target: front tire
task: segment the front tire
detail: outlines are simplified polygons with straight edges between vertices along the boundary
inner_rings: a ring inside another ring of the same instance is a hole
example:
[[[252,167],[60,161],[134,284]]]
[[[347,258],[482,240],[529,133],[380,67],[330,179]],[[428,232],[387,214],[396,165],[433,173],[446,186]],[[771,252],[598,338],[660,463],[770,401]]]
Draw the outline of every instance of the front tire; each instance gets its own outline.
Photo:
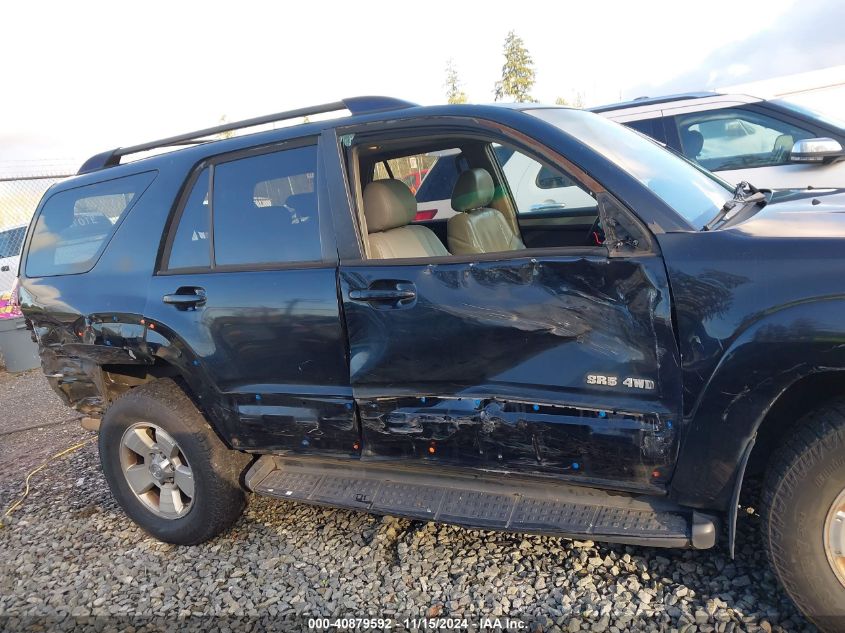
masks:
[[[839,399],[808,414],[800,421],[794,434],[775,454],[767,474],[762,501],[762,530],[772,567],[789,595],[801,610],[823,631],[845,631],[845,400]]]
[[[146,532],[161,541],[182,545],[200,544],[228,529],[240,516],[246,504],[246,497],[239,478],[251,459],[247,455],[228,449],[211,428],[202,414],[181,388],[171,379],[159,379],[134,388],[114,402],[105,413],[100,427],[99,450],[102,468],[112,493],[127,515]]]

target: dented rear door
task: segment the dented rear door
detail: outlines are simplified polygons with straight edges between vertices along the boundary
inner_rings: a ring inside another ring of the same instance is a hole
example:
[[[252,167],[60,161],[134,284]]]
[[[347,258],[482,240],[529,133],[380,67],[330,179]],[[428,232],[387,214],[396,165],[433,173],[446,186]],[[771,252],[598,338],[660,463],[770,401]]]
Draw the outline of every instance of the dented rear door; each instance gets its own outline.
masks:
[[[607,248],[597,247],[531,255],[531,251],[438,260],[362,261],[340,264],[340,284],[350,347],[350,377],[362,422],[363,459],[419,460],[438,464],[542,474],[625,489],[660,490],[671,474],[676,448],[676,423],[680,407],[678,355],[672,328],[668,285],[663,262],[657,254],[609,258]]]

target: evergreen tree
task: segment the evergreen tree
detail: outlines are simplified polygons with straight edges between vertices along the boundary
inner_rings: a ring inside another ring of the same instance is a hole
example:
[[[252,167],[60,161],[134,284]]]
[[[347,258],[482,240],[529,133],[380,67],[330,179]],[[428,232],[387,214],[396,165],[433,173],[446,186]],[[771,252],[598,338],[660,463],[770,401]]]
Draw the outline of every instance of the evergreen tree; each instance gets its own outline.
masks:
[[[447,63],[446,70],[446,80],[445,85],[446,89],[447,103],[452,104],[467,103],[467,96],[465,92],[461,90],[462,84],[459,78],[457,70],[454,63],[454,60],[450,58]]]
[[[530,94],[535,82],[535,73],[533,60],[525,46],[523,41],[514,31],[510,31],[506,38],[503,52],[505,60],[502,70],[502,79],[496,83],[494,92],[496,101],[510,97],[516,102],[530,102],[535,101]]]
[[[218,139],[226,139],[231,138],[235,136],[234,130],[226,130],[228,131],[221,132],[216,135]],[[225,114],[220,117],[219,122],[220,124],[224,124],[228,122]]]

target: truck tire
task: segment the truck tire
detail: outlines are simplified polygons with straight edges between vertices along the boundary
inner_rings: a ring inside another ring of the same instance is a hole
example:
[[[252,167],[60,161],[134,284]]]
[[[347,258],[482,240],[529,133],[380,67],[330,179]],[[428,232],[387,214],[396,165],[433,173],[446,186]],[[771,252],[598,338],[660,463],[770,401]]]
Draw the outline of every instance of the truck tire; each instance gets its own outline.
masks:
[[[824,631],[845,631],[845,399],[837,399],[802,417],[794,433],[774,455],[767,474],[762,494],[762,533],[773,569],[787,592],[802,612]]]
[[[228,529],[241,515],[246,503],[245,493],[240,483],[241,474],[251,460],[247,455],[227,448],[186,393],[171,379],[158,379],[132,389],[114,402],[105,413],[100,427],[99,450],[101,465],[112,494],[129,517],[146,532],[161,541],[182,545],[198,545]]]

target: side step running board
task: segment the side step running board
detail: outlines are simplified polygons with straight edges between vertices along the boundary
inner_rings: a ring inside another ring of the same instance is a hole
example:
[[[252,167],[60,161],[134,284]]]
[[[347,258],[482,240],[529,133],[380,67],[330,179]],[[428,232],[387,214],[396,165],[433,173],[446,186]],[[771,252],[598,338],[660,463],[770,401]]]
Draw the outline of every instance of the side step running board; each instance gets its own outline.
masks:
[[[662,547],[689,547],[705,549],[715,545],[717,529],[714,518],[673,504],[664,499],[619,493],[562,484],[549,479],[529,478],[494,472],[476,475],[447,470],[403,465],[398,468],[396,462],[351,462],[342,460],[264,455],[252,466],[246,476],[247,487],[258,494],[309,503],[454,524],[472,528],[543,534],[573,538]]]

